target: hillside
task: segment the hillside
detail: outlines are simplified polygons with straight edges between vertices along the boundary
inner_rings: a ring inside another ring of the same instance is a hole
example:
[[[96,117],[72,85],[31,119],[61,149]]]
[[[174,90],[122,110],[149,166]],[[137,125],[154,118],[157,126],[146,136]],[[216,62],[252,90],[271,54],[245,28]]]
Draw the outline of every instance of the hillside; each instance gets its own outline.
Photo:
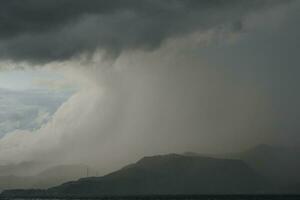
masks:
[[[154,194],[230,194],[251,193],[260,192],[265,183],[263,179],[243,162],[238,160],[223,159],[219,159],[204,157],[193,157],[174,154],[169,154],[142,158],[142,159],[135,163],[127,166],[117,171],[102,177],[94,177],[81,179],[77,181],[69,182],[53,188],[39,192],[38,194],[67,195],[77,195],[81,196],[92,195],[131,195]],[[6,191],[2,195],[10,195],[17,194],[17,191]],[[26,194],[32,194],[31,191],[21,191],[23,196]]]
[[[234,158],[240,159],[247,163],[250,166],[268,178],[273,182],[283,185],[292,185],[300,183],[300,175],[299,171],[300,165],[300,152],[296,149],[266,145],[262,144],[241,153],[235,155]]]
[[[272,188],[271,193],[299,193],[300,189],[300,175],[299,171],[300,165],[300,151],[295,148],[281,147],[264,144],[261,144],[249,149],[242,152],[234,153],[220,154],[208,155],[215,158],[225,158],[242,160],[243,161],[272,184]],[[193,157],[201,157],[204,155],[199,153],[191,152],[187,152],[182,155]]]
[[[209,157],[203,154],[188,152],[181,155],[177,154],[158,155],[143,158],[138,161],[110,174],[100,177],[93,177],[83,178],[76,181],[67,182],[61,185],[44,190],[11,190],[3,192],[3,195],[14,195],[18,194],[27,195],[60,195],[58,196],[71,195],[85,196],[94,195],[136,195],[159,194],[236,194],[259,193],[298,193],[300,180],[298,171],[299,167],[299,156],[298,151],[280,147],[275,147],[267,145],[259,145],[255,147],[239,153],[235,153],[220,155],[212,155]],[[56,173],[60,170],[56,170],[52,169],[39,175],[49,182],[53,177],[65,176],[66,170],[61,170],[62,173]],[[36,186],[42,186],[42,184]]]
[[[87,166],[83,165],[61,165],[57,166],[51,167],[35,175],[26,176],[8,175],[4,175],[0,176],[0,189],[13,189],[17,188],[19,189],[40,188],[47,188],[55,186],[63,183],[67,181],[77,180],[78,179],[86,176]],[[90,169],[90,172],[95,174],[93,170]]]

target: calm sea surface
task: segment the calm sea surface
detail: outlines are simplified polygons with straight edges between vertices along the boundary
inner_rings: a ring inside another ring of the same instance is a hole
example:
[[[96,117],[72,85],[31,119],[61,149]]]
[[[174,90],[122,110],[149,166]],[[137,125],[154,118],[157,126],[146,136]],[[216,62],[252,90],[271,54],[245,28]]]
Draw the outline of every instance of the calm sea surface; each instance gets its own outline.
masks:
[[[300,200],[300,195],[152,195],[150,196],[120,196],[86,197],[69,197],[65,198],[57,197],[53,198],[43,197],[34,197],[18,198],[0,197],[0,200],[10,200],[8,199],[15,200],[90,200],[144,200]]]

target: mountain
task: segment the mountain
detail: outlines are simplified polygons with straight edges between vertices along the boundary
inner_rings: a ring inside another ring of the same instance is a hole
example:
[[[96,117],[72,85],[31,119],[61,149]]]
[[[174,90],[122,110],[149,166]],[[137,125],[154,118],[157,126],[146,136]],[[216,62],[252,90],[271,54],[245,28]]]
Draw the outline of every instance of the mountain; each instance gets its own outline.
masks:
[[[100,177],[91,177],[65,183],[61,185],[44,190],[29,190],[5,191],[3,195],[13,195],[17,194],[28,195],[76,195],[80,196],[93,195],[128,195],[157,194],[220,194],[261,193],[299,193],[300,189],[300,174],[298,170],[300,167],[300,155],[298,150],[289,148],[273,146],[263,144],[254,147],[242,152],[219,155],[197,154],[199,153],[188,152],[181,155],[177,154],[157,155],[158,156],[145,157],[136,162],[110,174]],[[64,171],[60,174],[53,170],[53,172],[41,173],[39,177],[44,177],[45,180],[49,180],[53,176],[64,176]]]
[[[300,175],[299,171],[300,167],[300,153],[298,149],[284,147],[280,147],[262,144],[241,153],[235,155],[233,158],[241,159],[261,174],[270,179],[273,183],[277,183],[279,185],[300,185]]]
[[[55,186],[63,183],[67,181],[76,180],[78,179],[86,176],[87,170],[88,167],[84,165],[62,165],[60,166],[55,166],[47,169],[35,175],[25,176],[8,175],[4,175],[0,176],[0,189],[9,189],[20,188],[24,189],[33,188],[47,188]],[[95,174],[93,170],[90,170],[90,172]]]
[[[27,190],[29,191],[6,191],[1,194],[6,195],[13,195],[21,194],[23,195],[42,194],[61,195],[59,196],[70,195],[86,196],[95,195],[135,195],[158,194],[233,194],[261,192],[266,183],[261,176],[260,176],[242,161],[229,159],[220,159],[205,157],[193,157],[174,154],[169,154],[142,158],[137,162],[105,176],[97,177],[84,178],[77,181],[68,182],[56,187],[41,191]]]
[[[80,178],[88,176],[87,175],[87,171],[88,169],[90,174],[96,174],[95,170],[93,170],[89,167],[85,165],[59,165],[61,166],[56,166],[48,169],[42,172],[35,176],[35,179],[34,188],[47,188],[55,186],[63,183],[67,181],[76,180]]]
[[[278,146],[274,146],[266,144],[260,144],[256,146],[246,150],[242,152],[235,153],[219,154],[214,154],[208,155],[215,158],[221,158],[238,159],[243,161],[258,173],[262,176],[266,178],[273,185],[273,189],[272,193],[276,192],[280,192],[299,193],[300,189],[300,175],[299,171],[300,167],[300,153],[298,149]],[[201,154],[193,152],[187,152],[182,155],[195,157],[196,156],[201,157],[205,154]]]

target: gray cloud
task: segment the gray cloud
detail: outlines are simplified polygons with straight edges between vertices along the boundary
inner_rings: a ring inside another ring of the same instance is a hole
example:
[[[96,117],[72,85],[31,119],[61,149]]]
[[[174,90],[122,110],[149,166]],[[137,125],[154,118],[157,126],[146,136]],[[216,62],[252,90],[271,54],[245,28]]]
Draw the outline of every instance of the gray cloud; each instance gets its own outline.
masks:
[[[186,0],[182,1],[174,0],[168,0],[164,1],[158,0],[135,0],[123,1],[115,0],[111,1],[95,0],[86,1],[80,0],[62,0],[58,1],[48,0],[44,1],[34,0],[28,0],[22,1],[13,0],[0,2],[0,57],[3,59],[11,59],[17,61],[39,62],[43,63],[48,62],[67,59],[85,53],[91,53],[98,49],[106,50],[107,54],[114,57],[118,55],[124,50],[140,48],[150,50],[159,47],[163,41],[170,38],[179,36],[199,30],[206,30],[220,26],[227,26],[236,30],[241,28],[243,17],[256,10],[268,7],[281,1],[255,0],[251,1],[243,0],[206,0],[202,1],[194,0]]]
[[[299,63],[300,42],[299,38],[300,32],[299,26],[297,25],[300,18],[300,3],[296,1],[292,4],[276,8],[269,12],[263,13],[248,20],[244,28],[245,32],[238,41],[232,44],[213,44],[204,49],[200,49],[197,53],[201,58],[214,65],[231,70],[237,76],[252,83],[255,82],[261,90],[262,88],[265,94],[271,97],[268,103],[270,107],[270,112],[273,112],[273,117],[272,130],[268,133],[262,134],[271,134],[274,140],[278,143],[297,146],[300,142],[300,127],[298,121],[300,114],[300,109],[299,102],[300,98],[299,87],[300,82],[298,76],[300,72]]]

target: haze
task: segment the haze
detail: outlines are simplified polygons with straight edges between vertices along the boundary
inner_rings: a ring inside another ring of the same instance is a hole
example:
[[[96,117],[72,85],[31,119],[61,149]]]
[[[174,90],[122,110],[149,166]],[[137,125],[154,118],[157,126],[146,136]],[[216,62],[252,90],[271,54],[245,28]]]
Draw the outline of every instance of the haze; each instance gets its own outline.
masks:
[[[176,152],[180,153],[190,151],[215,154],[241,151],[261,143],[293,147],[300,145],[299,124],[300,113],[299,74],[300,30],[299,26],[300,14],[300,1],[236,0],[169,0],[88,1],[78,0],[67,0],[23,1],[11,0],[0,2],[0,88],[0,106],[4,108],[0,112],[0,159],[1,165],[13,165],[26,162],[38,163],[44,168],[55,165],[70,164],[86,164],[98,170],[99,175],[115,170],[144,156]],[[7,75],[20,70],[22,75]],[[9,98],[18,99],[14,105]]]

